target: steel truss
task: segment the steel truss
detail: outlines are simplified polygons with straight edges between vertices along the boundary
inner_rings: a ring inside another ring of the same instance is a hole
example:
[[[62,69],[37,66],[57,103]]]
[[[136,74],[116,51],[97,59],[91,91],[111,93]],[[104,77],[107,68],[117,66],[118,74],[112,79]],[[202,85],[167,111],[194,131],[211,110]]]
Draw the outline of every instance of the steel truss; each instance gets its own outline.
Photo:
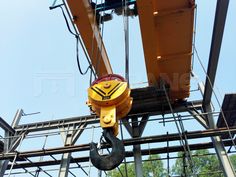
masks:
[[[220,161],[225,176],[236,176],[226,153],[224,146],[233,146],[235,143],[235,139],[222,141],[221,136],[231,133],[236,133],[236,127],[225,128],[217,129],[214,122],[210,103],[211,99],[220,50],[229,0],[217,0],[216,12],[209,63],[207,72],[206,85],[205,89],[202,89],[203,95],[203,105],[202,101],[186,102],[171,105],[173,112],[167,104],[162,102],[157,97],[163,96],[163,94],[151,94],[147,100],[143,99],[144,94],[140,92],[150,93],[150,90],[142,90],[135,93],[137,98],[134,102],[133,108],[127,118],[122,123],[126,128],[132,138],[124,140],[125,146],[133,146],[134,151],[126,151],[126,157],[135,157],[135,166],[137,176],[142,176],[142,155],[166,153],[184,151],[184,146],[171,146],[148,149],[141,149],[140,144],[144,144],[148,143],[177,141],[181,138],[193,139],[206,137],[210,137],[213,141],[204,143],[192,144],[188,144],[189,150],[205,149],[214,147]],[[86,151],[90,150],[89,144],[79,145],[74,145],[86,126],[96,124],[99,122],[98,118],[94,115],[80,117],[66,118],[59,120],[48,121],[21,125],[18,125],[23,110],[19,110],[16,115],[11,126],[2,120],[0,120],[0,126],[4,129],[5,133],[4,143],[0,145],[3,152],[0,156],[1,163],[0,167],[0,176],[4,175],[7,169],[11,171],[12,169],[38,167],[39,171],[43,171],[48,176],[52,176],[41,168],[42,166],[60,165],[59,177],[67,177],[70,172],[69,167],[70,163],[88,162],[90,157],[80,157],[72,158],[71,152]],[[176,112],[188,112],[207,130],[190,132],[184,132],[184,134],[169,134],[147,137],[142,137],[142,133],[150,116],[166,114]],[[29,132],[38,132],[48,130],[59,129],[64,140],[64,146],[56,148],[33,151],[18,152],[16,149]],[[51,156],[54,160],[47,160],[39,162],[32,162],[29,158],[39,156]],[[53,154],[62,154],[62,159],[54,159]],[[142,122],[138,124],[137,121],[141,116]],[[109,146],[103,143],[102,148],[106,148]],[[206,116],[201,116],[202,113],[206,113]],[[11,160],[12,164],[8,165]],[[147,88],[152,90],[154,88]],[[128,122],[130,118],[132,121]]]
[[[87,125],[96,125],[100,120],[94,115],[89,115],[87,116],[75,117],[63,119],[27,124],[19,125],[14,125],[14,135],[8,136],[8,140],[12,141],[10,137],[14,137],[15,145],[9,150],[0,155],[0,160],[4,162],[5,166],[2,166],[2,170],[6,170],[24,168],[22,169],[37,167],[46,174],[41,167],[55,165],[60,165],[59,176],[66,176],[68,175],[71,163],[89,162],[89,157],[79,157],[73,158],[70,154],[74,152],[89,151],[90,149],[90,144],[74,145],[77,140]],[[179,141],[181,137],[187,136],[187,139],[193,139],[207,137],[226,135],[228,133],[228,129],[224,128],[218,129],[211,129],[199,131],[186,132],[180,136],[178,133],[172,134],[167,134],[155,136],[142,137],[142,133],[150,116],[159,115],[163,114],[163,112],[170,113],[170,110],[166,108],[165,110],[156,110],[152,112],[135,113],[131,111],[127,118],[123,119],[122,123],[126,128],[132,138],[124,140],[124,146],[134,146],[134,151],[126,151],[126,157],[135,157],[136,169],[141,172],[142,160],[142,155],[158,154],[184,151],[183,146],[172,146],[148,149],[141,149],[141,144],[164,142]],[[36,132],[41,132],[46,130],[59,129],[64,140],[64,146],[55,148],[39,150],[19,152],[15,151],[16,148],[19,144],[19,142],[22,138],[23,134],[25,138],[29,133]],[[184,102],[172,105],[174,112],[194,112],[193,114],[198,121],[201,122],[205,121],[204,116],[199,116],[203,119],[196,117],[196,115],[201,115],[198,111],[202,110],[202,101],[195,101],[193,102]],[[213,148],[214,144],[210,141],[205,143],[195,144],[189,144],[190,150]],[[33,162],[28,159],[32,157],[38,157],[40,156],[49,156],[53,158],[53,160],[46,160],[39,162]],[[232,141],[230,140],[223,141],[225,146],[232,146]],[[18,111],[14,120],[14,122],[20,122],[15,119],[20,119],[19,112],[22,111]],[[62,154],[62,159],[57,159],[52,156],[58,154]],[[236,127],[232,127],[230,131],[236,134]],[[102,148],[108,148],[109,144],[102,144]],[[8,164],[9,162],[14,160],[15,157],[15,164]],[[138,121],[137,117],[141,117],[141,121]],[[136,163],[138,158],[141,163]]]

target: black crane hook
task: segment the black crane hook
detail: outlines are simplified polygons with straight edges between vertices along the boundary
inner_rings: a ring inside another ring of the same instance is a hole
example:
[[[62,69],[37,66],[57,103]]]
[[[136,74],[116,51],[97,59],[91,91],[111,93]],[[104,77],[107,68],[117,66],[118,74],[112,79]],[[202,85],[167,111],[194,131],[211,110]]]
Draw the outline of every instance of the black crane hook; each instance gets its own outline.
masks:
[[[119,165],[123,160],[125,156],[125,150],[124,145],[121,140],[120,140],[114,136],[113,131],[110,127],[109,129],[104,129],[103,134],[104,137],[107,142],[107,143],[111,145],[112,149],[111,153],[108,155],[99,155],[98,150],[96,144],[92,142],[90,145],[90,158],[93,165],[97,168],[101,170],[111,170],[119,166]]]

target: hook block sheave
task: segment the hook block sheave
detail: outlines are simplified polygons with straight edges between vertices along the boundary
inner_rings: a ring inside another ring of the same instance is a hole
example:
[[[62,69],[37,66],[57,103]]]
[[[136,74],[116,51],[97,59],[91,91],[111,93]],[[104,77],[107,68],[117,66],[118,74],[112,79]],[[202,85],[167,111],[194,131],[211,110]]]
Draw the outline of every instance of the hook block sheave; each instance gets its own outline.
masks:
[[[127,83],[123,77],[113,74],[111,74],[100,78],[94,81],[91,86],[88,90],[88,104],[93,112],[97,114],[100,118],[100,124],[103,129],[103,136],[107,142],[107,143],[111,145],[112,149],[111,153],[107,155],[100,155],[98,152],[97,146],[94,142],[90,144],[90,158],[93,165],[97,168],[101,170],[111,170],[117,167],[123,160],[125,156],[125,151],[124,147],[123,142],[116,137],[118,133],[118,120],[126,116],[129,112],[131,108],[133,99],[129,96],[131,91]]]
[[[88,103],[92,110],[93,111],[100,117],[100,124],[102,128],[113,128],[113,132],[116,136],[118,133],[118,120],[126,116],[130,110],[131,108],[132,102],[132,98],[130,97],[130,93],[131,91],[127,83],[124,78],[118,75],[112,74],[100,78],[96,80],[92,83],[92,85],[88,90]]]

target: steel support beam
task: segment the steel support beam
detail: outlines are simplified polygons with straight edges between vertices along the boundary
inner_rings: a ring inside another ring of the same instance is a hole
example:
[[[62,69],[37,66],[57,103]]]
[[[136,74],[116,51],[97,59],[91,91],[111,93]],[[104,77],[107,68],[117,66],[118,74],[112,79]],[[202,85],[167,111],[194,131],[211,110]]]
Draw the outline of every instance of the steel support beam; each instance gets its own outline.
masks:
[[[139,122],[137,117],[132,117],[131,120],[131,125],[129,122],[127,118],[122,120],[123,124],[129,133],[131,137],[136,138],[140,138],[142,135],[147,123],[149,117],[148,115],[144,115],[141,120],[139,124]],[[139,144],[137,144],[133,146],[135,169],[135,171],[136,177],[143,177],[142,162],[141,145]]]
[[[141,151],[141,153],[142,155],[159,154],[165,153],[170,152],[168,153],[184,151],[183,146],[171,146],[169,147],[163,147],[159,148],[145,149]],[[61,160],[44,160],[46,161],[34,162],[35,163],[24,162],[18,163],[14,165],[13,169],[26,168],[36,167],[41,166],[46,166],[59,165],[61,162]],[[190,144],[189,146],[192,151],[194,150],[207,149],[214,148],[214,146],[212,142],[206,142],[204,143]],[[71,158],[71,163],[78,163],[87,162],[89,161],[89,157],[77,157],[72,159]],[[232,141],[230,140],[225,140],[223,142],[225,146],[232,146]],[[126,157],[133,157],[134,155],[133,151],[126,151]],[[8,165],[8,169],[10,169],[11,165]]]
[[[221,166],[225,177],[232,177],[236,176],[236,174],[234,170],[234,168],[228,156],[221,138],[219,135],[213,135],[215,136],[211,136],[212,141],[214,145],[215,150]],[[215,130],[213,129],[217,129],[217,127],[214,121],[214,118],[212,114],[211,113],[213,112],[211,104],[211,101],[204,104],[203,105],[203,106],[205,113],[209,113],[211,114],[206,114],[206,117],[208,125],[209,128]],[[205,88],[203,84],[201,83],[199,83],[199,88],[204,98],[206,91],[205,93]],[[228,132],[227,134],[229,134],[229,129]],[[204,92],[204,96],[203,94]],[[234,141],[233,139],[232,141]]]
[[[61,128],[60,126],[61,134],[62,138],[64,142],[64,146],[70,146],[74,145],[74,144],[77,140],[83,131],[86,125],[85,123],[83,124],[81,124],[78,128],[73,124],[67,127],[62,126]],[[69,172],[71,157],[72,159],[71,152],[66,152],[68,153],[63,153],[62,156],[59,171],[58,177],[68,177],[68,174],[70,171]]]
[[[211,138],[215,148],[215,150],[217,154],[219,160],[225,177],[235,177],[236,175],[234,168],[228,156],[223,143],[222,144],[222,140],[220,136],[212,136]],[[213,129],[217,128],[216,127],[212,113],[207,115],[209,126],[209,128]],[[210,104],[209,104],[205,106],[206,113],[207,112],[212,112],[212,109]]]
[[[27,124],[22,124],[15,127],[15,131],[17,131],[17,133],[21,132],[25,130],[28,132],[32,132],[48,130],[57,129],[61,126],[68,126],[72,124],[79,125],[85,123],[88,125],[91,124],[99,123],[99,119],[97,116],[93,115],[88,115],[86,116],[74,117],[59,119],[49,121],[39,122]],[[184,102],[186,103],[178,104],[174,104],[172,105],[174,113],[175,112],[184,112],[188,109],[196,109],[198,110],[202,108],[202,102],[203,101],[199,100],[198,101]],[[130,118],[136,116],[140,117],[144,116],[148,114],[150,116],[166,114],[171,113],[168,106],[166,107],[162,107],[154,109],[153,109],[149,112],[138,112],[138,113],[131,110],[132,113],[127,116]]]
[[[142,145],[138,144],[133,146],[134,158],[135,171],[136,177],[143,177],[142,161],[141,146]],[[136,117],[134,118],[132,118],[132,137],[135,138],[141,137],[141,135],[139,129],[139,125],[138,118]]]
[[[3,130],[8,132],[13,135],[15,134],[15,130],[2,118],[0,116],[0,126]]]
[[[65,126],[63,127],[69,126],[72,124],[77,125],[84,124],[84,123],[88,124],[92,124],[99,123],[99,120],[97,116],[93,115],[88,115],[86,116],[72,117],[60,119],[48,121],[32,123],[28,124],[23,124],[16,126],[15,130],[18,132],[22,132],[20,131],[25,130],[28,132],[44,131],[47,130],[58,129],[58,127]]]
[[[85,144],[81,145],[77,145],[62,147],[53,148],[41,150],[29,151],[19,152],[17,153],[19,158],[33,157],[42,156],[52,155],[56,154],[60,154],[68,152],[86,151],[90,150],[90,144]],[[124,145],[127,146],[142,144],[151,143],[171,141],[179,141],[180,137],[178,133],[173,133],[175,134],[170,134],[166,135],[166,134],[156,136],[152,136],[137,138],[125,139],[124,141]],[[219,136],[223,135],[228,134],[229,130],[226,128],[219,128],[217,129],[210,129],[201,131],[197,131],[187,132],[184,134],[186,135],[188,139],[204,138],[206,137]],[[12,159],[16,156],[16,152],[8,152],[10,153],[0,154],[0,160],[7,159]],[[231,127],[230,130],[232,133],[236,133],[236,127]],[[104,144],[103,143],[102,148],[106,148],[111,146]],[[183,139],[183,137],[185,135],[181,135]]]
[[[204,116],[200,115],[200,113],[196,110],[188,110],[189,113],[201,124],[204,128],[208,129],[209,128],[206,120]]]
[[[70,164],[71,157],[71,153],[63,153],[61,160],[61,164],[60,165],[58,177],[68,177],[68,173]],[[61,134],[64,140],[64,146],[66,146],[71,145],[73,136],[73,129],[76,127],[72,126],[71,126],[66,129],[64,128],[65,127],[61,128]]]
[[[203,99],[203,105],[209,104],[211,101],[211,100],[215,78],[220,53],[221,45],[223,37],[224,30],[227,13],[228,8],[229,0],[217,0],[217,3],[215,17],[213,32],[210,51],[208,67],[207,72],[206,80],[205,85],[205,89]]]
[[[17,110],[17,111],[12,123],[12,126],[8,125],[5,121],[2,121],[2,127],[5,131],[4,148],[4,153],[6,153],[14,151],[16,149],[20,142],[21,137],[15,138],[9,138],[16,133],[15,129],[11,128],[18,125],[22,116],[23,110],[21,109]],[[4,176],[6,170],[10,160],[8,159],[4,159],[6,160],[0,160],[0,177]],[[4,127],[6,128],[3,128]]]
[[[142,161],[141,146],[139,145],[134,145],[133,148],[133,154],[134,158],[135,170],[136,177],[143,177]]]

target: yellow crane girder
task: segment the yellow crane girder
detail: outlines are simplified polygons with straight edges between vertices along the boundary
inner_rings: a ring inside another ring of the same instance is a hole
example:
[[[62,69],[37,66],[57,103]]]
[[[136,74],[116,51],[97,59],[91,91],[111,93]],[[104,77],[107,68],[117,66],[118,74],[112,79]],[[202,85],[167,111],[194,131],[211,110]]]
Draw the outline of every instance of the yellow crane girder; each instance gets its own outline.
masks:
[[[161,78],[170,86],[170,96],[172,100],[180,99],[184,99],[188,97],[190,92],[190,79],[191,65],[192,51],[193,31],[194,13],[195,5],[193,0],[137,0],[137,4],[142,38],[143,47],[149,85],[158,85]]]

